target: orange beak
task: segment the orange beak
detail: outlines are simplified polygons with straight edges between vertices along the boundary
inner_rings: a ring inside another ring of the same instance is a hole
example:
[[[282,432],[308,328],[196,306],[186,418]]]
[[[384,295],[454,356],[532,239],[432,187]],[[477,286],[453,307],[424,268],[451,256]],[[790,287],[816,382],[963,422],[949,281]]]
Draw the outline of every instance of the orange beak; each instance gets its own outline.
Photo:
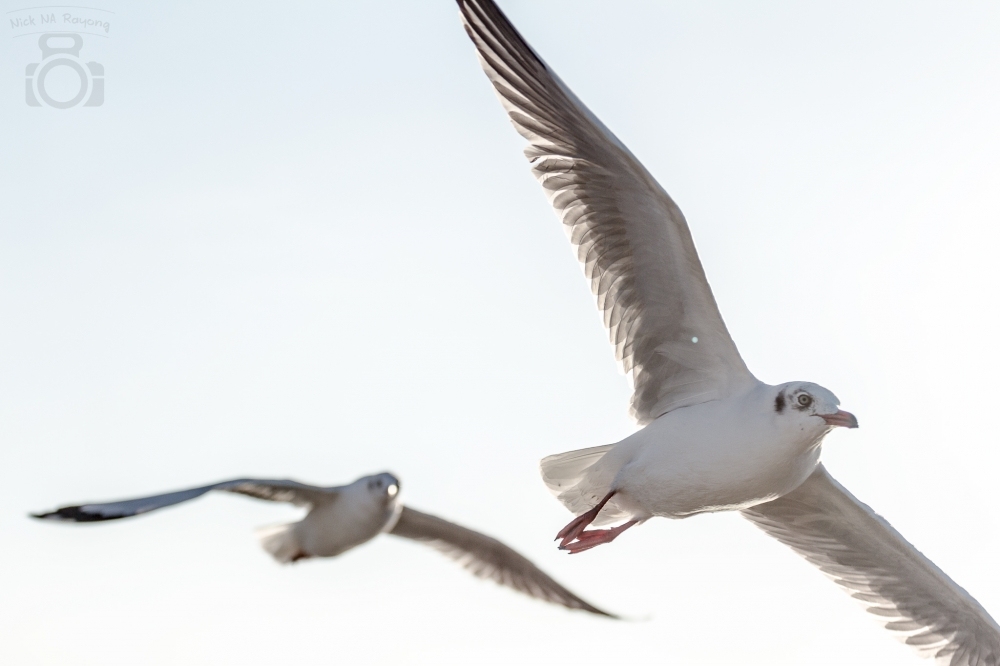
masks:
[[[833,414],[820,415],[828,425],[837,427],[858,428],[858,423],[857,418],[852,414],[842,410],[840,410]]]

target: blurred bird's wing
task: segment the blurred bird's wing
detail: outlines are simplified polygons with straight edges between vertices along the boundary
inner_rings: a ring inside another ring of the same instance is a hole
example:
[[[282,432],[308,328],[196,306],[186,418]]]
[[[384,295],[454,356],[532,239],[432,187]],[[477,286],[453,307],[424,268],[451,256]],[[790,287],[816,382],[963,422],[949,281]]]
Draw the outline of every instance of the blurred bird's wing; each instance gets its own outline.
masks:
[[[742,511],[744,515],[767,533],[789,546],[819,568],[881,620],[889,630],[922,654],[949,666],[1000,665],[1000,627],[978,602],[910,544],[886,521],[853,496],[820,466],[800,487],[780,498]]]
[[[320,502],[333,500],[338,494],[338,487],[325,488],[313,486],[289,480],[237,479],[199,487],[152,496],[111,502],[66,506],[47,513],[32,514],[35,518],[75,522],[91,522],[118,519],[138,515],[194,499],[214,490],[236,493],[270,501],[287,502],[299,506],[310,507]]]
[[[562,221],[595,296],[621,368],[632,379],[631,415],[642,425],[675,408],[697,404],[745,390],[756,382],[744,363],[724,323],[698,257],[690,231],[680,209],[628,149],[583,104],[533,50],[491,0],[458,0],[465,28],[477,48],[482,65],[517,131],[531,143],[525,152],[537,177]]]
[[[617,617],[589,604],[559,584],[524,557],[498,540],[431,515],[403,506],[397,521],[388,533],[398,536],[424,542],[459,562],[476,576],[489,579],[533,597],[573,609],[578,609],[609,617]]]

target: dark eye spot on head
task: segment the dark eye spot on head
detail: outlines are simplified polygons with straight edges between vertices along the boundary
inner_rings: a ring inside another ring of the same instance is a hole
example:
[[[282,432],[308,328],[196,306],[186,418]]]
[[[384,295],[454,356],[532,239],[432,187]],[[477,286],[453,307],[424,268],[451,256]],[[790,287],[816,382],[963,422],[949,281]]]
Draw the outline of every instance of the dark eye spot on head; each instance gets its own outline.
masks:
[[[782,413],[785,407],[785,400],[783,391],[779,392],[775,400],[775,410],[778,414]]]

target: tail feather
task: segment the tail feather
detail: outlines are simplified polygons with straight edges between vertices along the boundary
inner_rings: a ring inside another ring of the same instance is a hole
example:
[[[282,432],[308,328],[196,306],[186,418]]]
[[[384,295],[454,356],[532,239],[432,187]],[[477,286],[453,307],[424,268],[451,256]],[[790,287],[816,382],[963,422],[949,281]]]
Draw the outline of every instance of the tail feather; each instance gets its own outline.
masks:
[[[595,464],[614,446],[612,444],[570,451],[545,457],[541,460],[540,465],[543,480],[552,493],[558,496],[567,489],[575,486],[583,479],[585,472]]]
[[[256,534],[261,543],[261,546],[279,562],[284,563],[289,563],[308,557],[302,550],[294,528],[299,523],[290,523],[264,527],[257,530]]]
[[[618,470],[616,466],[599,464],[615,445],[605,445],[570,451],[545,457],[540,463],[542,478],[549,490],[575,515],[580,515],[597,505],[610,491],[615,476]],[[615,522],[630,515],[616,506],[613,499],[602,510],[594,524],[601,525]]]

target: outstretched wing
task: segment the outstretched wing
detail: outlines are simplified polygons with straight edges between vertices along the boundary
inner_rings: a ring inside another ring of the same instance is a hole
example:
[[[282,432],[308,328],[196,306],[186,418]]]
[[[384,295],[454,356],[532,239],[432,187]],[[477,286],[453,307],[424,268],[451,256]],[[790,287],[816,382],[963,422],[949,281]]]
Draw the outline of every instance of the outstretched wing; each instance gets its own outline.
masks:
[[[701,403],[738,391],[754,381],[725,326],[705,276],[688,227],[679,208],[626,147],[577,99],[552,70],[541,60],[491,0],[458,0],[465,27],[478,51],[482,65],[517,131],[531,143],[525,153],[562,222],[587,276],[622,369],[632,378],[631,414],[642,425],[677,407]]]
[[[616,617],[591,605],[559,584],[524,557],[498,540],[431,515],[426,514],[404,506],[397,521],[389,533],[398,536],[424,542],[459,562],[478,577],[487,578],[533,597],[573,609],[578,609],[609,617]]]
[[[194,499],[210,491],[217,490],[241,494],[265,500],[291,503],[300,506],[310,507],[318,502],[332,500],[337,495],[337,488],[322,488],[288,480],[238,479],[180,491],[140,498],[103,503],[95,503],[67,506],[46,513],[32,514],[34,518],[76,522],[91,522],[118,519],[138,515]]]
[[[780,498],[743,511],[744,515],[767,533],[788,545],[819,568],[881,620],[887,628],[922,654],[951,666],[997,666],[1000,662],[1000,627],[979,603],[911,545],[882,518],[853,496],[820,466],[799,488]]]

